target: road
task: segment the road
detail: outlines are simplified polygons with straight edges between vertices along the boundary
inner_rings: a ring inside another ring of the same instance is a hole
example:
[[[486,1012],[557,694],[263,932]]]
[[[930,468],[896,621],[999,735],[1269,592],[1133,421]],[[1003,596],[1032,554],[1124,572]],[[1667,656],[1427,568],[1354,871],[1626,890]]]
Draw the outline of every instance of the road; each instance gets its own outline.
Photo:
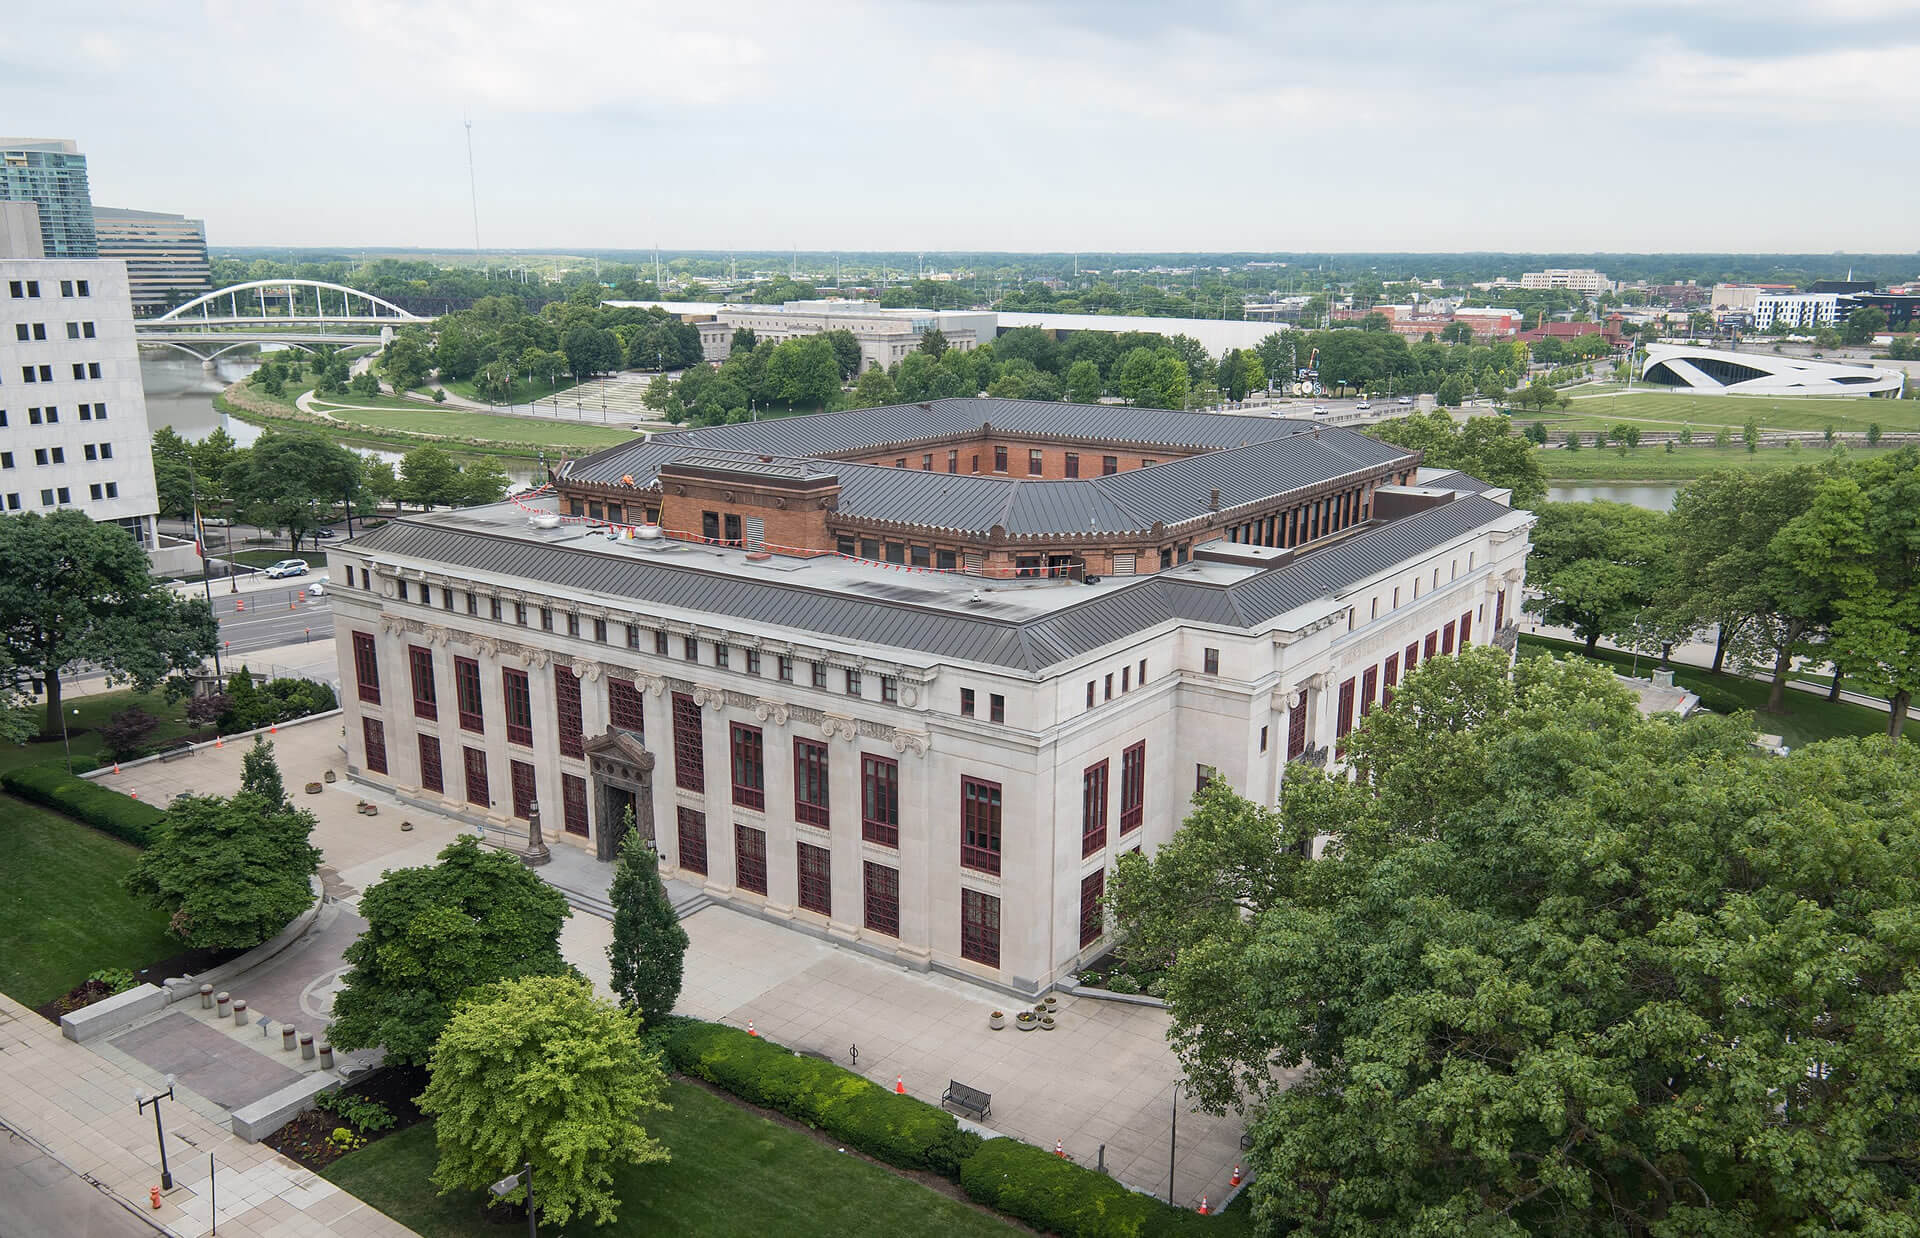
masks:
[[[251,651],[332,639],[333,627],[329,598],[304,595],[305,579],[291,577],[284,587],[265,588],[237,595],[214,593],[213,607],[221,629],[223,659]]]

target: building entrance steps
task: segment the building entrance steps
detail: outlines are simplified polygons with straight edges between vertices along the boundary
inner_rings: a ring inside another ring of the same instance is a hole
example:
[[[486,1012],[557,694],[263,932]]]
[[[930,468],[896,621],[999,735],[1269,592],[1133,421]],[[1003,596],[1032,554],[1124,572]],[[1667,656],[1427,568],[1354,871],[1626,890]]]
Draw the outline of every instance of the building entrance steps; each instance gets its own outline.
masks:
[[[608,896],[616,865],[601,861],[580,849],[564,843],[550,844],[551,860],[535,871],[562,894],[572,906],[583,912],[610,920],[614,912]],[[663,880],[669,900],[679,918],[684,919],[712,903],[712,899],[698,886],[670,877]],[[498,846],[497,840],[506,839],[506,849],[517,850],[525,845],[525,834],[512,835],[503,831],[489,830],[486,843]]]

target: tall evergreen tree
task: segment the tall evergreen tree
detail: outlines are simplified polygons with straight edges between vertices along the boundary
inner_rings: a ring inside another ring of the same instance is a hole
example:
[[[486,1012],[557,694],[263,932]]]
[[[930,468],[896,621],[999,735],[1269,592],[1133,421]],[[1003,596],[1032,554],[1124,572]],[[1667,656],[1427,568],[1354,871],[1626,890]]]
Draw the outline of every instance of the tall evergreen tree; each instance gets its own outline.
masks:
[[[256,794],[279,809],[287,808],[289,803],[275,755],[273,743],[256,736],[255,743],[243,757],[241,781],[243,791]]]
[[[671,905],[658,871],[658,857],[632,829],[632,808],[627,809],[627,828],[609,897],[614,909],[612,942],[608,948],[612,987],[624,1008],[639,1015],[645,1025],[656,1023],[670,1014],[683,982],[684,954],[690,941]]]

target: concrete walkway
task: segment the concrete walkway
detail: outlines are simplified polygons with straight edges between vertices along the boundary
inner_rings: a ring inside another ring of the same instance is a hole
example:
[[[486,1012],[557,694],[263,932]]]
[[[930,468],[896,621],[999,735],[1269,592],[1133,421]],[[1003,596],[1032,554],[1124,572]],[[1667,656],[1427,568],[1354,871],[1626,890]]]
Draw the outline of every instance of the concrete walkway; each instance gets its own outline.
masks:
[[[149,1205],[149,1189],[159,1185],[158,1158],[152,1112],[139,1113],[132,1095],[136,1088],[150,1092],[164,1088],[156,1072],[134,1072],[64,1038],[58,1027],[0,993],[0,1122],[27,1137],[45,1160],[14,1156],[11,1171],[0,1171],[0,1185],[14,1175],[27,1175],[87,1208],[47,1235],[139,1233],[139,1227],[119,1225],[119,1215],[138,1216],[161,1232],[183,1238],[200,1238],[214,1230],[214,1193],[218,1198],[218,1232],[235,1238],[403,1238],[413,1232],[264,1145],[249,1145],[184,1104],[160,1102],[173,1185],[156,1211]],[[105,1208],[77,1192],[76,1181],[109,1201]],[[80,1218],[99,1218],[100,1229],[80,1228]],[[35,1229],[9,1227],[5,1233],[31,1235]]]

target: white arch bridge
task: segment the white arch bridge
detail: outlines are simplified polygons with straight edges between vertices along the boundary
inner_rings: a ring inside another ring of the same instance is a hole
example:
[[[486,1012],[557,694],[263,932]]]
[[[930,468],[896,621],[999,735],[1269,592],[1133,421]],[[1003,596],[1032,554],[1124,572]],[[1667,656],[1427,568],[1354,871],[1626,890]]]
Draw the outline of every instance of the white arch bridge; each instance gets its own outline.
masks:
[[[396,326],[431,323],[436,316],[416,314],[383,298],[340,284],[314,279],[268,279],[240,283],[202,295],[156,317],[135,322],[137,340],[172,347],[209,361],[237,348],[271,342],[312,352],[317,345],[389,341]]]

